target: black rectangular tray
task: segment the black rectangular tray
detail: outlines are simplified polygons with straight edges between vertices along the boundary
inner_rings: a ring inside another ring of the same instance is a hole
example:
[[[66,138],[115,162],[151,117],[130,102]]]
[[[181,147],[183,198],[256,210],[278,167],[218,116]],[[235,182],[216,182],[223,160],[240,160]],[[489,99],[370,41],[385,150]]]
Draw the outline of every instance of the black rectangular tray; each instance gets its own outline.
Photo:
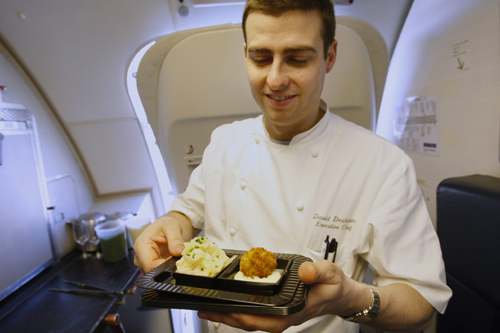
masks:
[[[279,283],[279,288],[266,295],[255,293],[252,288],[240,290],[224,290],[233,288],[221,287],[221,283],[214,283],[209,288],[189,286],[177,284],[173,276],[174,269],[171,268],[180,258],[171,258],[147,274],[137,280],[136,286],[147,289],[141,296],[143,306],[197,310],[275,315],[285,315],[295,313],[304,308],[307,290],[307,286],[302,283],[298,277],[298,268],[304,262],[313,260],[304,256],[293,254],[286,254],[276,253],[276,257],[279,262],[289,263],[288,270]],[[235,250],[224,250],[229,257],[236,255],[238,260],[246,252]],[[250,286],[259,286],[256,281]],[[223,272],[218,276],[223,276]]]

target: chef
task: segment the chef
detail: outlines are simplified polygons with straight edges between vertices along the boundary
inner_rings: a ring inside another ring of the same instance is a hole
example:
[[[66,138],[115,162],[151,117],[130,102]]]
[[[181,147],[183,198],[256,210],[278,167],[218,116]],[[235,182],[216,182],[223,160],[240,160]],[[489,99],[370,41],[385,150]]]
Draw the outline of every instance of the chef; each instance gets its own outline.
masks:
[[[146,229],[135,242],[136,264],[146,273],[171,255],[179,256],[185,242],[203,229],[207,237],[223,248],[246,250],[259,246],[274,252],[301,254],[313,259],[315,263],[303,263],[299,270],[300,279],[310,286],[305,308],[296,314],[278,317],[208,312],[199,312],[199,317],[227,325],[210,325],[219,332],[234,332],[232,326],[248,330],[300,332],[356,332],[360,322],[383,330],[396,331],[421,331],[430,325],[434,311],[444,312],[452,291],[446,286],[440,246],[418,186],[412,161],[403,151],[373,133],[330,113],[325,102],[320,99],[326,74],[334,67],[337,50],[333,6],[330,0],[248,0],[243,17],[245,63],[252,94],[262,111],[262,116],[221,126],[214,131],[200,166],[192,174],[186,191],[175,199],[170,212]],[[371,286],[362,282],[368,263],[374,268],[375,278]]]

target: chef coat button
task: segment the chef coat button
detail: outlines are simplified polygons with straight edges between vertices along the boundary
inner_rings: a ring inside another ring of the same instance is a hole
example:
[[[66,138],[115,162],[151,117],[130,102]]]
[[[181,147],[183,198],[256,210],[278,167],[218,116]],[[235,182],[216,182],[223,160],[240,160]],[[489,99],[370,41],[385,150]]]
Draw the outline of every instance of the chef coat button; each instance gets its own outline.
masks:
[[[311,150],[310,153],[313,158],[319,157],[317,156],[319,155],[318,151],[314,150]]]
[[[255,143],[258,144],[260,143],[260,138],[256,137],[255,139]]]
[[[241,190],[245,190],[246,186],[246,183],[244,181],[240,181],[240,186]]]
[[[230,232],[231,236],[234,236],[236,233],[236,229],[232,228],[231,227]]]
[[[216,323],[213,323],[214,326],[217,330],[220,326],[220,323],[219,322],[215,322]]]
[[[302,211],[304,208],[304,207],[303,203],[300,201],[296,203],[296,208],[298,211]]]

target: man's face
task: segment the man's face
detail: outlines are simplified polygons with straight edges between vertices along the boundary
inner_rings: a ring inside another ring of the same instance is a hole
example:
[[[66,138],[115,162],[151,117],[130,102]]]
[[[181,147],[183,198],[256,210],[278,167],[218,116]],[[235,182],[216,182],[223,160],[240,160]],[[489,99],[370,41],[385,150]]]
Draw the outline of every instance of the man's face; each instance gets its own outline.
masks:
[[[252,11],[246,20],[245,62],[252,93],[256,101],[263,111],[264,123],[271,137],[278,140],[291,140],[292,137],[313,127],[321,117],[319,113],[320,98],[323,87],[325,76],[332,68],[336,57],[336,41],[329,48],[328,55],[325,60],[321,32],[321,21],[319,13],[315,11],[304,12],[295,10],[286,12],[278,17],[265,14],[259,11]]]

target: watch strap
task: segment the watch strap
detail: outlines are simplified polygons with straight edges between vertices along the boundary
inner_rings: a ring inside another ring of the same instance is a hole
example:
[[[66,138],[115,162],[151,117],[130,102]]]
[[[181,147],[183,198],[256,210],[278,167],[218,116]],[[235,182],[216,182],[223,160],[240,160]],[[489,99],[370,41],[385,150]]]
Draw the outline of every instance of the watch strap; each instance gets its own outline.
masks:
[[[381,301],[380,296],[376,288],[370,285],[364,284],[369,287],[372,293],[372,301],[371,305],[367,308],[361,311],[350,316],[339,316],[347,321],[358,323],[367,322],[373,319],[378,315],[380,308]]]

